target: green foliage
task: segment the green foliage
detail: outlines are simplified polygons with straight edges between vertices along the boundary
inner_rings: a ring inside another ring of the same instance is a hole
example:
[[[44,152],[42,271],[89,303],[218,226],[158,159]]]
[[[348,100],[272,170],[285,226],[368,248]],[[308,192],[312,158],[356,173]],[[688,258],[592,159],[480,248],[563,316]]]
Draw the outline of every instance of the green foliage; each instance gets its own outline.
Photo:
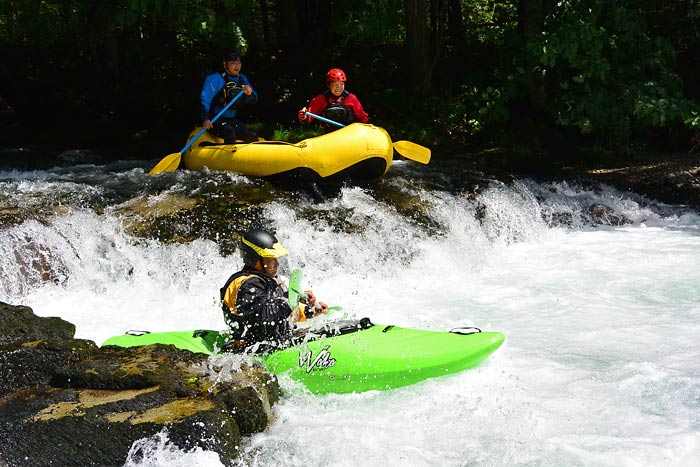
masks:
[[[513,94],[505,87],[491,86],[482,87],[475,85],[463,85],[458,95],[458,104],[442,110],[442,120],[448,134],[457,140],[465,141],[480,135],[482,132],[489,131],[494,127],[503,124],[508,121],[510,114],[508,103]]]
[[[200,82],[203,72],[211,72],[212,56],[218,56],[222,48],[245,48],[247,44],[242,27],[248,23],[254,0],[201,1],[197,0],[124,0],[117,2],[96,2],[92,0],[16,0],[0,5],[0,23],[11,27],[0,28],[0,46],[8,55],[2,77],[15,90],[10,99],[13,108],[36,108],[38,96],[34,89],[41,89],[41,104],[47,112],[60,112],[71,119],[76,114],[83,118],[106,118],[114,112],[135,120],[162,118],[170,113],[174,100],[183,101],[177,94],[193,94],[188,84],[181,88],[155,85],[159,79],[168,78],[173,82],[182,77]],[[46,70],[58,86],[46,86]]]
[[[496,2],[488,0],[463,3],[463,12],[471,56],[459,58],[460,65],[467,68],[468,72],[447,75],[456,79],[451,83],[456,85],[450,94],[450,105],[436,105],[435,109],[437,124],[444,129],[453,140],[464,142],[475,142],[482,138],[500,137],[504,127],[512,118],[509,104],[518,94],[517,70],[513,67],[513,56],[517,54],[516,32],[517,28],[517,2]]]
[[[471,43],[493,44],[503,43],[504,39],[516,24],[517,18],[517,1],[476,0],[477,1],[462,2],[463,13],[467,38]]]
[[[516,36],[515,23],[503,28],[503,36],[492,38],[497,43],[501,61],[493,65],[489,82],[473,81],[460,87],[457,97],[459,104],[442,113],[440,122],[452,136],[462,140],[472,139],[481,135],[496,135],[517,117],[511,113],[512,106],[523,108],[521,103],[527,100],[530,85],[540,86],[545,92],[544,115],[549,115],[555,124],[565,128],[574,128],[582,135],[588,135],[607,145],[626,146],[633,137],[644,136],[649,128],[699,128],[700,112],[697,105],[684,96],[683,83],[675,70],[677,57],[668,39],[652,36],[647,29],[644,17],[625,1],[611,3],[604,0],[579,1],[563,0],[556,4],[546,18],[543,32],[534,40],[526,43]],[[524,123],[528,123],[529,115],[524,115]]]
[[[294,127],[286,127],[279,125],[276,126],[271,137],[271,140],[275,141],[298,142],[305,139],[322,135],[323,131],[316,125],[301,125],[301,124]]]
[[[219,50],[233,47],[249,53],[243,68],[262,96],[251,113],[265,123],[259,134],[278,140],[297,141],[319,133],[309,126],[288,127],[297,109],[323,87],[323,73],[330,66],[341,66],[350,76],[349,89],[359,95],[374,122],[388,129],[394,138],[409,138],[429,145],[445,142],[445,136],[461,142],[559,132],[618,147],[651,134],[686,134],[683,130],[700,128],[700,110],[687,96],[700,97],[700,86],[695,78],[700,57],[698,0],[686,2],[571,0],[544,3],[547,15],[540,34],[523,38],[519,32],[521,0],[461,0],[461,18],[451,17],[453,4],[442,0],[426,0],[425,22],[430,34],[432,85],[419,92],[411,88],[406,51],[404,0],[325,0],[299,0],[294,2],[296,18],[279,17],[293,12],[289,3],[247,0],[8,0],[0,2],[0,49],[3,53],[0,75],[3,105],[24,113],[19,120],[36,118],[36,109],[68,122],[78,119],[133,125],[139,129],[161,126],[188,128],[197,114],[198,92],[204,75],[220,68]]]
[[[547,18],[544,33],[525,50],[526,56],[534,57],[535,69],[523,70],[522,77],[532,72],[547,88],[550,110],[559,126],[577,127],[581,133],[602,135],[610,141],[625,142],[634,131],[643,131],[647,126],[664,127],[674,124],[692,123],[697,111],[695,106],[684,98],[681,81],[675,71],[675,53],[667,40],[649,35],[642,16],[625,2],[612,3],[602,0],[583,2],[569,0],[560,2]],[[529,63],[527,59],[520,57],[519,64]]]
[[[364,0],[357,2],[353,2],[351,9],[347,11],[338,19],[338,23],[335,28],[342,38],[342,45],[355,44],[401,44],[405,37],[405,30],[403,20],[403,0]]]

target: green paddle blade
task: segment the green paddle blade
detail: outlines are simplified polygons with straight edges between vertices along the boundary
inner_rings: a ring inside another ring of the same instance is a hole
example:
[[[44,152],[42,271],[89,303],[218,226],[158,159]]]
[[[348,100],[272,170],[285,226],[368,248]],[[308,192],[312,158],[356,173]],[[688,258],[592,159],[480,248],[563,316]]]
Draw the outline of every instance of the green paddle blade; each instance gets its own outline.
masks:
[[[411,160],[424,164],[428,164],[431,157],[431,150],[415,143],[403,140],[399,141],[393,142],[393,146],[396,151],[403,156]]]
[[[173,153],[163,158],[149,173],[150,175],[159,174],[163,172],[170,172],[175,171],[178,167],[180,163],[181,157],[181,153]]]
[[[304,291],[302,289],[303,273],[301,269],[295,269],[290,275],[288,291],[288,302],[291,308],[297,307],[300,301],[305,295]]]

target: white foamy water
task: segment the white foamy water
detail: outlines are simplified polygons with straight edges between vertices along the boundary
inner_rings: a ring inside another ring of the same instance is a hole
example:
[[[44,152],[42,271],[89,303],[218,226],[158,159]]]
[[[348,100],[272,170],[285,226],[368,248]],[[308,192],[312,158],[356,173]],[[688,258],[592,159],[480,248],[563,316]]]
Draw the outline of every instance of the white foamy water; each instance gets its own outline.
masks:
[[[374,322],[438,330],[470,325],[506,333],[506,343],[481,366],[473,370],[395,390],[345,395],[313,396],[282,376],[283,398],[274,408],[275,421],[269,429],[244,442],[241,466],[468,466],[644,466],[697,465],[700,449],[700,216],[670,207],[641,203],[638,199],[610,190],[592,192],[564,184],[543,186],[525,180],[512,186],[494,185],[474,200],[444,192],[412,189],[433,225],[426,229],[359,188],[345,189],[339,197],[322,203],[293,206],[276,201],[265,208],[283,244],[290,250],[289,266],[303,266],[306,280],[320,298],[359,317],[368,315]],[[30,306],[41,316],[59,316],[77,325],[77,337],[101,341],[130,329],[161,330],[224,327],[217,299],[219,286],[241,265],[236,255],[222,257],[215,243],[205,240],[169,245],[128,237],[114,216],[75,209],[46,223],[26,222],[0,231],[2,286],[0,300]],[[133,447],[142,454],[130,457],[128,465],[217,465],[217,456],[207,451],[181,453],[160,436]],[[13,272],[13,259],[4,252],[25,248],[29,240],[40,246],[65,279],[58,284],[23,278]],[[632,222],[621,226],[591,226],[582,221],[584,206],[601,203]],[[309,222],[303,217],[308,210],[318,213],[340,213],[347,230],[338,232],[322,215]],[[544,220],[566,212],[574,226],[549,227]]]

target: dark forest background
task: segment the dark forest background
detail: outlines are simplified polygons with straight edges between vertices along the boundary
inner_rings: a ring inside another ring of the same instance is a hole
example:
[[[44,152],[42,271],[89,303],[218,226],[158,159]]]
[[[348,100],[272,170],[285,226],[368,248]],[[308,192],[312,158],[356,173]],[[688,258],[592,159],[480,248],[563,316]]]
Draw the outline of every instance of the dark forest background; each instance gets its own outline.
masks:
[[[4,141],[47,142],[80,145],[120,145],[159,140],[166,154],[180,147],[197,120],[199,91],[205,75],[221,70],[221,52],[229,48],[244,52],[243,69],[260,95],[260,102],[246,110],[260,135],[266,138],[294,137],[297,110],[324,87],[325,72],[334,66],[344,69],[349,79],[347,88],[358,95],[374,123],[387,129],[394,139],[409,139],[435,149],[466,145],[481,148],[506,147],[512,154],[525,153],[551,159],[585,149],[633,156],[641,151],[692,151],[700,142],[700,82],[697,78],[700,62],[700,0],[561,0],[472,0],[5,0],[0,3],[0,111]]]

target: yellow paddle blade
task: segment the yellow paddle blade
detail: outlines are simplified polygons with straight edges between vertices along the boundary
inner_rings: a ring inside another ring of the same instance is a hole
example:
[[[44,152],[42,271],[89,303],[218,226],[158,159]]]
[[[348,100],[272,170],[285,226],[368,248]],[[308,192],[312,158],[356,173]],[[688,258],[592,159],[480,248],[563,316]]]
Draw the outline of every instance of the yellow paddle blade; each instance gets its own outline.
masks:
[[[149,173],[150,175],[159,174],[163,172],[170,172],[175,171],[178,167],[180,163],[181,157],[181,153],[173,153],[163,158]]]
[[[394,149],[401,155],[411,160],[424,164],[428,164],[431,157],[431,151],[430,149],[409,141],[402,140],[400,141],[393,142]]]

